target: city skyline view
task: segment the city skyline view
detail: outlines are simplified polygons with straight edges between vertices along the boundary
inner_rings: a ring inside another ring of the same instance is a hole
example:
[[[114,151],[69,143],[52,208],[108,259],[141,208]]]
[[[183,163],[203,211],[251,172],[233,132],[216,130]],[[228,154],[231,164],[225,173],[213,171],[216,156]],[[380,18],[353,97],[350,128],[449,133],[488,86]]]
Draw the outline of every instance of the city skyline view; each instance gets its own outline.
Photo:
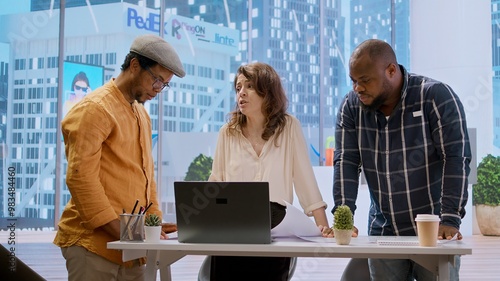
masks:
[[[191,161],[200,154],[211,156],[215,148],[217,133],[235,104],[232,86],[235,71],[239,65],[254,61],[266,62],[273,66],[281,76],[289,101],[288,111],[300,120],[308,143],[311,162],[316,166],[325,166],[325,151],[333,135],[338,104],[351,87],[348,71],[348,59],[353,48],[366,39],[377,38],[391,43],[401,64],[411,71],[423,71],[431,75],[443,75],[464,101],[469,120],[469,127],[477,129],[478,136],[488,136],[478,140],[477,162],[488,153],[498,153],[500,146],[500,109],[499,92],[498,47],[488,53],[473,51],[476,43],[496,47],[499,30],[496,24],[499,1],[488,1],[489,13],[485,14],[484,3],[478,12],[470,11],[466,19],[442,13],[450,27],[463,21],[470,25],[479,24],[476,19],[488,16],[490,29],[478,34],[478,39],[469,39],[463,44],[433,46],[438,50],[461,59],[464,52],[477,59],[477,65],[455,65],[452,59],[446,60],[441,55],[432,60],[423,43],[433,36],[426,25],[414,23],[426,17],[425,13],[416,13],[422,7],[407,0],[395,1],[328,0],[314,1],[165,1],[165,14],[160,13],[160,1],[142,1],[96,0],[89,6],[85,0],[66,1],[62,58],[60,48],[59,2],[41,1],[22,1],[18,8],[5,9],[0,15],[0,142],[2,149],[2,172],[11,167],[16,170],[16,217],[35,219],[30,223],[53,227],[70,196],[64,181],[65,164],[59,126],[63,113],[63,103],[70,90],[61,83],[76,74],[77,70],[62,69],[63,77],[59,75],[61,62],[85,65],[90,69],[102,69],[103,83],[119,75],[121,64],[134,37],[143,33],[162,34],[178,51],[187,74],[184,79],[172,79],[171,88],[144,105],[151,117],[156,144],[153,150],[163,211],[167,215],[173,213],[173,182],[183,178]],[[7,217],[7,174],[1,175],[0,215]],[[464,77],[459,73],[477,73],[475,77]],[[477,111],[482,111],[488,118],[480,118]],[[449,61],[447,65],[433,65],[437,62]],[[487,59],[490,66],[485,70],[484,63]]]

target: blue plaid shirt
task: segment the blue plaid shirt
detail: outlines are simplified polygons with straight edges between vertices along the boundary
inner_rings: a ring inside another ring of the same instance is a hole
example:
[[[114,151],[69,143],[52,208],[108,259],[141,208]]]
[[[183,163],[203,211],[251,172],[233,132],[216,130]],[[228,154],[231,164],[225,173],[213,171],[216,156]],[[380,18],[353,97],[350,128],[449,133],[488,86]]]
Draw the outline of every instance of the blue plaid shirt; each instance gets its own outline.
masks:
[[[442,224],[458,228],[465,213],[465,207],[468,197],[468,178],[471,153],[464,110],[459,98],[448,85],[422,76],[408,73],[404,67],[400,66],[404,79],[400,102],[388,118],[380,111],[367,111],[362,109],[357,94],[353,91],[348,93],[339,108],[336,127],[336,141],[334,161],[334,184],[333,191],[335,206],[346,204],[355,212],[360,170],[364,171],[371,197],[368,226],[368,235],[416,235],[416,225],[414,221],[417,214],[435,214],[440,216]]]

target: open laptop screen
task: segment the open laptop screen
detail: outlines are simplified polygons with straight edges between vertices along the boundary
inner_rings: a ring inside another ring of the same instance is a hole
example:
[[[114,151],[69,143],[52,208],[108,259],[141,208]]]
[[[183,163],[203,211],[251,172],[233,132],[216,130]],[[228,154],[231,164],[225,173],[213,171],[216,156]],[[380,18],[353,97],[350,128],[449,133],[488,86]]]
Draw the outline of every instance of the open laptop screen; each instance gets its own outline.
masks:
[[[176,181],[174,185],[174,191],[179,242],[194,243],[231,243],[254,244],[269,244],[271,240],[270,229],[271,229],[269,200],[269,182],[212,182],[190,181]]]

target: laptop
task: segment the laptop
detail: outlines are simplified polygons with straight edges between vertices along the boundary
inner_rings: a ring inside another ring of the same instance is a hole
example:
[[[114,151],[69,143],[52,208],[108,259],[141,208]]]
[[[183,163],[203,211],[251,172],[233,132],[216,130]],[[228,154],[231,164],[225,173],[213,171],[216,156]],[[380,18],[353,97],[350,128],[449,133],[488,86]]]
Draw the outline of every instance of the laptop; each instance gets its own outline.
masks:
[[[248,244],[269,244],[271,240],[271,229],[269,195],[269,182],[215,182],[193,181],[175,181],[174,190],[178,235],[178,241],[185,243],[225,243]]]

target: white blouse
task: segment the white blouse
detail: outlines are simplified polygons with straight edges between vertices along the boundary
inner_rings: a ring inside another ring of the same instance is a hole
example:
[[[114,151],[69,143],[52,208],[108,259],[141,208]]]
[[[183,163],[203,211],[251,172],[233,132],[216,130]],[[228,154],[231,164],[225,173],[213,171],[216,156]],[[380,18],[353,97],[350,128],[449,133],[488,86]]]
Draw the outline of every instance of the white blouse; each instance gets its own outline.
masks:
[[[300,204],[308,216],[312,216],[312,211],[327,205],[323,200],[316,180],[308,154],[306,141],[301,129],[300,122],[293,116],[287,114],[286,125],[277,142],[273,135],[265,144],[259,157],[248,140],[244,135],[239,127],[232,135],[229,131],[227,124],[220,129],[212,168],[212,172],[209,181],[269,181],[270,201],[285,205],[284,200],[293,204],[293,190],[294,186]]]

